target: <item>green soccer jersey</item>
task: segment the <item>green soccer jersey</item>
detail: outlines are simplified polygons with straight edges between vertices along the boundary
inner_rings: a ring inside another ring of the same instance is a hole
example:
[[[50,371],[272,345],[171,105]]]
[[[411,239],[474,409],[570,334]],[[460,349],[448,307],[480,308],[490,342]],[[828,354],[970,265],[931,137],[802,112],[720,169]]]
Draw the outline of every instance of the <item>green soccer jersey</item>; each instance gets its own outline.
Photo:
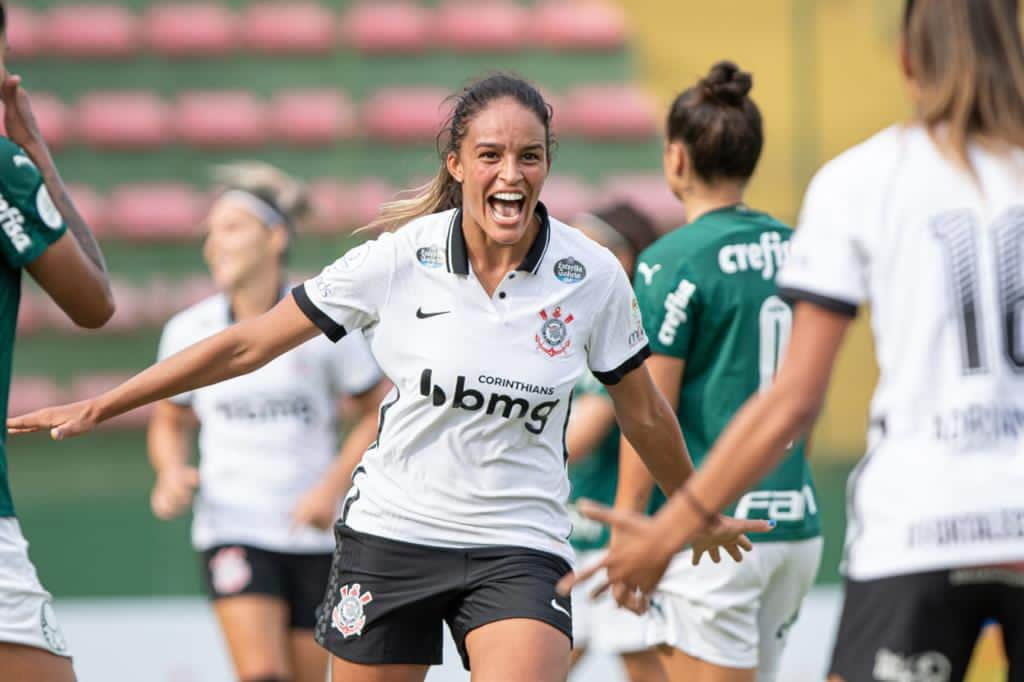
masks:
[[[609,506],[613,504],[615,499],[619,466],[620,429],[615,425],[591,454],[569,466],[569,477],[571,488],[569,509],[573,528],[570,542],[577,551],[585,551],[599,549],[607,545],[609,538],[609,528],[602,523],[585,518],[576,512],[575,502],[583,497]],[[577,385],[575,391],[578,397],[594,395],[611,401],[604,386],[588,372]],[[659,488],[655,488],[652,498],[652,509],[661,505],[665,499]]]
[[[659,239],[638,258],[635,287],[652,351],[686,361],[678,399],[678,418],[691,456],[697,467],[739,408],[750,396],[770,385],[788,339],[792,321],[791,307],[777,296],[774,277],[788,254],[791,229],[765,214],[739,205],[711,212]],[[783,462],[726,512],[739,518],[776,520],[775,531],[750,538],[756,541],[792,541],[820,535],[820,523],[814,488],[806,461],[803,441],[791,445]]]
[[[50,198],[39,172],[22,149],[7,138],[0,137],[0,255],[0,375],[0,412],[6,421],[12,369],[12,360],[21,289],[21,271],[38,257],[65,232],[64,220]],[[6,429],[0,432],[0,517],[9,517],[14,515],[9,483],[6,456]]]

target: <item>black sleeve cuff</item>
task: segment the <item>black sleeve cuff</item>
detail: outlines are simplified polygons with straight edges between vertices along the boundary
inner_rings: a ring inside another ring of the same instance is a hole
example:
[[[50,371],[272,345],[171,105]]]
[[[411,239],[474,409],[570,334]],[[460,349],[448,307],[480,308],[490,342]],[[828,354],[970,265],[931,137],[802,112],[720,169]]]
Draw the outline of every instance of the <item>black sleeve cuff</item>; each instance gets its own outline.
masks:
[[[347,331],[343,326],[336,323],[316,306],[308,297],[304,285],[301,284],[292,289],[292,295],[300,310],[333,342],[337,342],[346,335]]]
[[[592,371],[594,376],[605,385],[614,385],[619,383],[626,374],[640,367],[651,354],[650,345],[645,345],[636,353],[616,368],[607,372]]]
[[[801,301],[811,303],[831,312],[852,318],[857,316],[858,304],[847,301],[796,288],[780,288],[778,294],[782,299],[791,304]]]

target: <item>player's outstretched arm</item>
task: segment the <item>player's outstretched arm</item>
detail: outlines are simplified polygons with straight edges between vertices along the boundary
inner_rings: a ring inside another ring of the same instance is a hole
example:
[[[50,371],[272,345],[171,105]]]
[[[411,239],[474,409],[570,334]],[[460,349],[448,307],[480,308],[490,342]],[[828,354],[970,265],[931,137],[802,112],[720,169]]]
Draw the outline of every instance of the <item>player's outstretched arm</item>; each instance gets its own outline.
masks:
[[[273,359],[317,335],[319,330],[298,307],[292,297],[287,297],[264,315],[241,322],[154,365],[110,391],[95,398],[67,405],[39,410],[7,421],[8,433],[17,434],[50,429],[52,438],[58,440],[88,432],[101,422],[146,404],[251,372]]]

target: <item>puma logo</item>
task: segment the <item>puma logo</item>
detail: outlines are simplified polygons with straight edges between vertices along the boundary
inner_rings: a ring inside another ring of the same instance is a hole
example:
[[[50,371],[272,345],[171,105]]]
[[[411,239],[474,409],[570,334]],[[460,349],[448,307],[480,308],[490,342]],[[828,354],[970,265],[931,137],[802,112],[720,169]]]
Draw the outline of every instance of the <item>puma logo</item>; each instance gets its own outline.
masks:
[[[637,269],[640,275],[644,277],[645,284],[649,286],[651,285],[655,274],[662,269],[662,264],[655,264],[654,266],[650,266],[642,262],[638,265]]]

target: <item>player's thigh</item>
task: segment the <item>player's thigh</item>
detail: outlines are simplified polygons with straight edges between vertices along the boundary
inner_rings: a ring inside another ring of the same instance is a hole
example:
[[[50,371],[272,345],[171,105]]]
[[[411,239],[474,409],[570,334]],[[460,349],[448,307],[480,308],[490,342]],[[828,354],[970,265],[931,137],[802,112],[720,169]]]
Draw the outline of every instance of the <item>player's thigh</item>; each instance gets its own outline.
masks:
[[[290,636],[288,626],[288,605],[282,598],[257,594],[245,594],[216,599],[212,605],[225,637],[237,675],[242,681],[273,677],[287,678],[291,675],[290,654]]]
[[[70,659],[32,646],[0,642],[0,671],[3,671],[2,678],[5,682],[75,682],[75,677]]]
[[[756,678],[756,668],[738,668],[720,665],[703,660],[673,647],[663,646],[659,648],[661,665],[669,682],[753,682]]]
[[[331,660],[331,682],[424,682],[429,666],[413,664],[364,664],[346,660],[332,655]]]
[[[630,652],[620,655],[626,672],[626,676],[629,682],[667,682],[668,678],[661,663],[659,655],[655,649],[648,649],[641,651]]]
[[[570,639],[564,632],[545,622],[523,618],[516,618],[492,622],[471,630],[466,637],[465,645],[471,664],[471,682],[565,682],[569,669]]]
[[[290,631],[289,637],[292,674],[291,682],[324,682],[329,662],[329,656],[326,650],[315,641],[312,629],[294,629]]]
[[[945,682],[963,679],[979,631],[985,618],[985,605],[981,586],[964,586],[951,583],[949,570],[904,575],[863,581],[847,580],[841,617],[829,673],[848,682],[859,682],[863,680],[916,678]]]
[[[650,642],[667,645],[684,655],[665,658],[670,680],[687,680],[692,668],[706,675],[708,665],[722,668],[726,680],[735,677],[734,671],[756,668],[758,661],[759,635],[758,616],[764,584],[759,546],[739,564],[725,558],[719,565],[703,560],[699,566],[692,566],[690,552],[684,552],[674,558],[652,599]]]
[[[758,677],[759,682],[774,682],[790,630],[797,620],[802,603],[814,582],[820,562],[823,544],[819,537],[800,541],[759,544],[757,550],[765,553],[765,558],[770,558],[770,575],[763,589],[758,617],[759,640]]]

